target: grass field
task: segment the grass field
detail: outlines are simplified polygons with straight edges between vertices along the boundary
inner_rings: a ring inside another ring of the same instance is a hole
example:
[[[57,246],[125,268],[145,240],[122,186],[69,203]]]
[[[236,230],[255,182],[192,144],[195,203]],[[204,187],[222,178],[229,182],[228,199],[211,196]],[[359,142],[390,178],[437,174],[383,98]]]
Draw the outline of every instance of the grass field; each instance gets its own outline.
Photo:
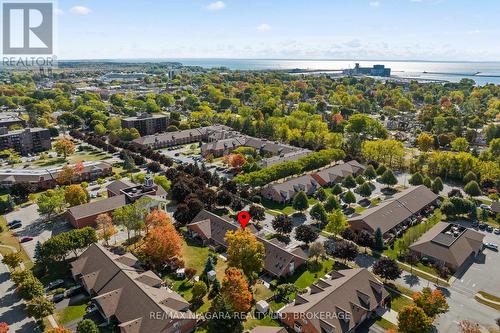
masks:
[[[105,152],[86,150],[78,151],[73,154],[68,156],[66,160],[62,157],[54,157],[42,159],[38,160],[34,162],[26,163],[32,167],[38,167],[36,168],[47,167],[54,167],[64,165],[68,163],[71,164],[76,164],[77,162],[86,161],[84,162],[104,160],[111,157],[111,155]]]
[[[32,268],[33,264],[24,249],[20,244],[15,236],[13,236],[11,231],[7,228],[6,224],[7,222],[4,216],[0,216],[0,225],[3,230],[0,235],[0,245],[4,245],[8,247],[12,247],[19,251],[22,259],[24,263],[27,268]],[[8,248],[0,246],[0,253],[3,255],[13,252]]]
[[[262,200],[262,204],[266,209],[277,211],[283,214],[287,214],[288,215],[292,214],[297,211],[292,207],[291,203],[289,204],[283,204],[275,202],[275,201],[264,198]]]
[[[307,288],[319,279],[332,270],[334,264],[334,260],[328,259],[323,261],[319,261],[318,264],[310,262],[303,266],[308,266],[298,270],[291,276],[287,278],[287,282],[295,284],[299,289]]]
[[[256,284],[254,288],[253,295],[256,302],[258,301],[267,299],[273,295],[273,293],[270,289],[266,288],[263,284]]]
[[[64,308],[60,311],[55,313],[55,318],[58,323],[62,325],[67,324],[84,316],[86,312],[86,309],[88,301],[87,299],[83,299],[77,303]]]
[[[243,324],[245,330],[250,330],[256,327],[257,326],[279,326],[278,322],[267,315],[261,319],[255,318],[250,318],[246,320]]]

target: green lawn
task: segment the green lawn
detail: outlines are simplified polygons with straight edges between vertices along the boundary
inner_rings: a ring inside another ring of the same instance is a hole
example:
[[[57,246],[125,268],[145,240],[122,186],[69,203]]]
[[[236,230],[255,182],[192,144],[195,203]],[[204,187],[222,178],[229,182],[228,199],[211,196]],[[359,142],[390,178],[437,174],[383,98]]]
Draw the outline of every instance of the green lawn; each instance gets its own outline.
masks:
[[[266,208],[270,210],[278,211],[281,213],[289,215],[297,211],[292,207],[291,203],[287,204],[283,204],[275,202],[275,201],[264,198],[262,200],[262,205]]]
[[[492,301],[496,302],[500,302],[500,297],[490,294],[484,291],[479,291],[478,293],[485,298]]]
[[[253,295],[256,302],[258,301],[267,299],[273,295],[273,293],[270,289],[266,288],[263,284],[256,284],[254,288]]]
[[[400,254],[406,252],[408,246],[414,242],[422,235],[430,229],[440,221],[442,220],[443,216],[439,209],[436,209],[433,214],[429,217],[425,223],[421,223],[413,226],[407,229],[402,236],[395,240],[393,244],[383,252],[383,254],[396,260]]]
[[[257,317],[251,318],[250,317],[244,322],[243,327],[244,325],[244,330],[250,330],[256,327],[257,326],[280,326],[278,322],[270,317],[271,316],[266,316],[261,319],[255,318]]]
[[[106,159],[111,157],[111,155],[105,152],[94,151],[88,150],[78,151],[73,154],[68,156],[66,160],[62,157],[48,158],[38,160],[34,162],[28,163],[27,164],[33,167],[53,167],[68,164],[66,163],[75,164],[78,162],[85,161],[85,162],[92,161],[97,161]]]
[[[398,312],[404,307],[413,304],[413,301],[409,299],[401,294],[391,291],[389,291],[391,298],[391,309]]]
[[[197,274],[199,274],[203,271],[209,252],[209,247],[201,246],[194,242],[186,238],[185,242],[183,243],[181,256],[185,262],[185,267],[193,268],[197,270]]]
[[[55,319],[59,324],[64,325],[83,317],[85,314],[88,301],[89,300],[85,299],[75,304],[64,308],[60,311],[55,313]]]
[[[375,322],[376,324],[385,330],[389,330],[392,329],[397,330],[397,326],[393,324],[387,320],[379,316]]]
[[[319,261],[317,264],[312,261],[302,267],[308,266],[298,270],[291,276],[287,278],[287,282],[295,284],[298,288],[302,289],[306,288],[310,286],[319,279],[332,270],[334,264],[334,260],[328,259],[323,261]]]
[[[282,308],[287,303],[275,301],[274,300],[269,303],[269,305],[271,310],[276,311]]]
[[[0,235],[0,244],[3,245],[13,247],[20,252],[22,260],[27,268],[32,268],[33,264],[24,249],[20,244],[18,240],[7,227],[6,224],[7,222],[4,216],[0,216],[0,224],[3,230]],[[0,247],[0,253],[3,255],[13,252],[8,248]]]

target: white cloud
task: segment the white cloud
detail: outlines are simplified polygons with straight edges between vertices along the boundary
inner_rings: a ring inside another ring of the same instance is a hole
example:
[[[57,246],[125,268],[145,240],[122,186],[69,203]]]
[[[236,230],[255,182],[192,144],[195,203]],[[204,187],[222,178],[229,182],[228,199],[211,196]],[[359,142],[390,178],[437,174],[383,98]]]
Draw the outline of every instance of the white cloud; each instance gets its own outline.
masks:
[[[271,29],[270,25],[269,25],[265,23],[262,24],[257,27],[258,32],[259,31],[264,32],[270,31]]]
[[[369,1],[369,5],[372,7],[378,7],[380,6],[380,2],[378,1],[371,1],[370,3]]]
[[[64,11],[58,8],[55,9],[55,14],[59,16],[64,15]]]
[[[217,2],[210,3],[210,4],[206,6],[206,9],[214,11],[219,10],[220,10],[224,9],[226,5],[225,4],[223,1],[215,1]]]
[[[70,9],[70,11],[71,13],[81,15],[86,15],[92,12],[92,11],[90,8],[82,6],[75,6]]]

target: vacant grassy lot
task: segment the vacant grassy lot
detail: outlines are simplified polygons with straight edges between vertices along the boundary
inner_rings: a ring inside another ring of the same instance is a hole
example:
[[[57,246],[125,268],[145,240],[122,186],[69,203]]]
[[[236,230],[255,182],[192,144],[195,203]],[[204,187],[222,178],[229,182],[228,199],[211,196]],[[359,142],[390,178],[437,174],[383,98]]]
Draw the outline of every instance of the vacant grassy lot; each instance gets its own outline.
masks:
[[[64,325],[83,317],[85,314],[88,301],[87,299],[83,299],[77,303],[64,308],[60,311],[55,313],[55,318],[59,324]]]

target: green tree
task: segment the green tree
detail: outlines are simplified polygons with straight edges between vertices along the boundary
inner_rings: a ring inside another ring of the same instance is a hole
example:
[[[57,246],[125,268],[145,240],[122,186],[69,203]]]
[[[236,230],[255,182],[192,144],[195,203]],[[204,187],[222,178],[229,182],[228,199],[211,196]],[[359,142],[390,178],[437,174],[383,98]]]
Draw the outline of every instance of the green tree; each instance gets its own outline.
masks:
[[[53,214],[57,214],[62,212],[66,205],[65,198],[65,192],[61,187],[56,189],[50,189],[45,192],[41,193],[37,200],[38,210],[39,214],[47,215],[47,218],[50,218]]]
[[[323,204],[319,203],[318,203],[314,205],[309,212],[311,216],[312,217],[316,220],[322,222],[320,223],[325,223],[327,219],[327,214]]]
[[[199,281],[195,283],[194,284],[192,290],[192,302],[200,302],[207,293],[208,291],[207,285],[203,281]]]
[[[26,312],[29,316],[34,318],[38,321],[54,313],[55,309],[55,304],[44,296],[38,296],[27,302],[26,307]]]
[[[475,181],[471,181],[465,185],[464,190],[468,195],[472,197],[481,195],[481,193],[482,193],[478,183]]]
[[[436,177],[433,182],[431,187],[432,191],[436,194],[440,194],[438,193],[443,190],[444,186],[443,187],[443,183],[440,177]]]
[[[384,184],[389,186],[390,187],[397,184],[397,179],[394,175],[392,171],[389,169],[387,169],[382,175],[380,181]]]
[[[6,265],[12,270],[16,269],[20,264],[22,261],[22,259],[19,253],[20,252],[13,252],[6,254],[3,256],[2,263]]]
[[[374,165],[369,164],[366,168],[363,174],[368,180],[371,180],[376,178],[377,174],[373,166]]]
[[[340,209],[340,204],[338,198],[334,195],[329,195],[325,203],[324,207],[327,212],[330,212],[337,209]]]
[[[428,188],[430,189],[432,186],[432,181],[430,177],[426,176],[423,181],[423,185],[424,185]]]
[[[337,182],[337,185],[336,183],[332,189],[332,194],[334,195],[338,195],[342,193],[342,188]]]
[[[96,324],[92,320],[88,319],[85,319],[77,323],[76,333],[99,333],[99,330]]]
[[[207,329],[209,333],[232,332],[239,332],[243,331],[242,323],[240,318],[235,311],[231,306],[229,302],[225,300],[223,296],[219,294],[214,299],[207,314],[207,318],[209,318],[207,325]],[[228,315],[220,316],[221,313]]]
[[[139,200],[132,204],[127,205],[117,208],[112,214],[114,224],[124,226],[127,230],[127,240],[130,240],[130,233],[132,230],[137,231],[144,227],[144,218],[147,212],[146,208],[141,206],[140,202]]]
[[[343,201],[349,205],[356,202],[356,200],[355,196],[353,192],[349,190],[345,194],[342,198]]]
[[[387,169],[382,163],[377,169],[376,172],[378,176],[382,176]]]
[[[375,234],[375,249],[379,251],[382,251],[384,248],[384,241],[382,232],[380,228],[377,228]]]
[[[476,181],[478,180],[476,174],[474,172],[470,171],[464,176],[463,180],[465,184],[466,184],[472,181]]]
[[[326,200],[327,196],[327,194],[325,190],[322,187],[316,191],[315,196],[318,200],[322,202]]]
[[[335,237],[338,237],[343,231],[349,227],[349,225],[346,220],[345,216],[340,209],[336,209],[336,210],[328,214],[327,221],[328,223],[325,228],[326,231],[331,233],[335,235]]]
[[[350,189],[356,187],[356,182],[352,175],[348,175],[343,181],[343,186],[348,188]]]
[[[32,275],[27,275],[25,279],[20,282],[18,286],[18,292],[21,297],[26,300],[30,300],[35,297],[42,296],[44,295],[44,288],[41,282],[35,277],[31,274]]]
[[[360,195],[365,198],[370,197],[372,193],[372,190],[368,182],[366,182],[359,186],[358,186],[357,190],[359,194]]]
[[[411,177],[409,181],[410,184],[415,186],[422,185],[423,183],[423,179],[424,179],[421,173],[419,172],[415,172]]]
[[[284,214],[278,214],[280,215],[275,216],[272,222],[272,226],[274,230],[275,230],[282,235],[289,235],[293,228],[293,222],[289,216]]]
[[[468,142],[465,138],[461,137],[459,137],[451,142],[451,146],[453,150],[459,152],[463,152],[468,151],[469,147],[469,143]]]
[[[303,191],[301,191],[297,193],[293,199],[293,203],[292,204],[293,208],[299,211],[304,211],[309,207],[308,198],[305,192]]]

